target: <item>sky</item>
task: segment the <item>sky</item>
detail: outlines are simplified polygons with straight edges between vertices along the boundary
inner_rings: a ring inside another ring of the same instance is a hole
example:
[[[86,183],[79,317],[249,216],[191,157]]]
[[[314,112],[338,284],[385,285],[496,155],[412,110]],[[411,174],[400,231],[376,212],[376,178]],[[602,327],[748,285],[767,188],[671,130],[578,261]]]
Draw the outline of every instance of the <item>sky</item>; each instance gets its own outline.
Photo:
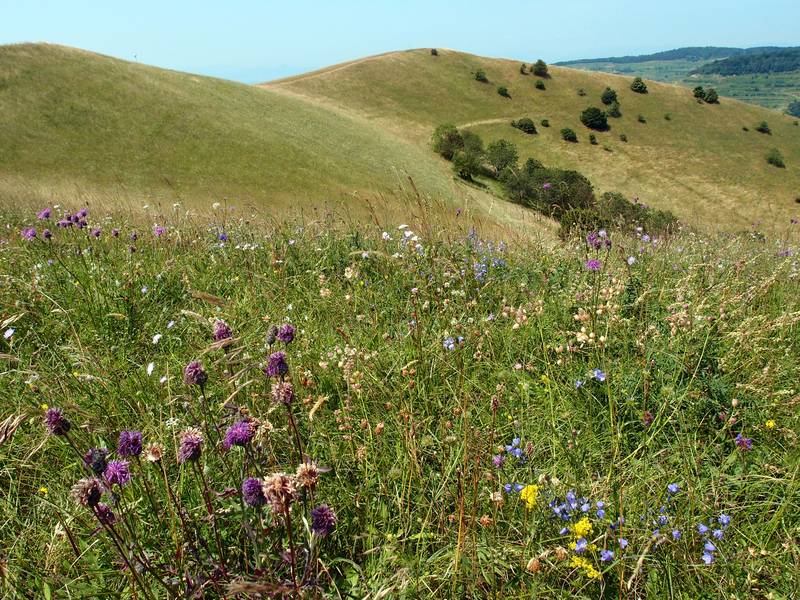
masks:
[[[491,2],[467,0],[447,2],[432,0],[292,0],[278,1],[212,0],[130,0],[126,2],[77,0],[0,0],[0,44],[23,42],[52,42],[162,67],[253,83],[282,77],[381,52],[420,47],[450,48],[487,56],[511,58],[529,62],[541,57],[548,62],[574,59],[647,53],[686,46],[800,46],[800,0],[672,0],[668,2],[647,0],[495,0]]]

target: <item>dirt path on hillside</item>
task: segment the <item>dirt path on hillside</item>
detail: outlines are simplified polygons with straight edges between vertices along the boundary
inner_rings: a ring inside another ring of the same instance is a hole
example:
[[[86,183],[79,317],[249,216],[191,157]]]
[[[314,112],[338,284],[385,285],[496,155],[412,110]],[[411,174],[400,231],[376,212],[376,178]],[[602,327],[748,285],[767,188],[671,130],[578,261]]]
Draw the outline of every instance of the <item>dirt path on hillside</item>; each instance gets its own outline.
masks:
[[[456,125],[457,128],[467,128],[475,126],[491,124],[502,123],[509,123],[514,118],[506,117],[499,118],[487,119],[482,120],[474,121],[462,124]]]

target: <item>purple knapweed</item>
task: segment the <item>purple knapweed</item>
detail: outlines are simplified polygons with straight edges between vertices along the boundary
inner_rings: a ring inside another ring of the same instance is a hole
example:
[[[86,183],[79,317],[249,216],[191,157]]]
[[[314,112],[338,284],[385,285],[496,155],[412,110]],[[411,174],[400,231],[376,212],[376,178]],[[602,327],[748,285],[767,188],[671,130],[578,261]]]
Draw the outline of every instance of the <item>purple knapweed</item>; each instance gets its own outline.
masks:
[[[267,365],[264,371],[267,377],[282,377],[288,373],[289,369],[286,359],[286,353],[279,351],[269,355]]]
[[[195,428],[188,428],[181,433],[180,438],[179,452],[178,453],[179,462],[183,463],[189,461],[197,461],[200,457],[204,440],[201,432]]]
[[[217,318],[214,323],[213,330],[213,338],[215,341],[219,341],[232,338],[232,330],[230,326],[224,321]]]
[[[62,409],[58,408],[49,408],[45,413],[45,425],[49,433],[53,435],[66,435],[71,428],[71,423],[64,415]]]
[[[223,448],[228,451],[233,446],[246,446],[251,440],[255,432],[254,428],[251,422],[244,420],[233,424],[227,429],[223,443]]]
[[[155,225],[153,229],[153,232],[156,237],[161,237],[166,232],[166,228],[164,226],[156,225]]]
[[[743,451],[750,451],[752,448],[752,439],[745,437],[740,433],[735,437],[735,443],[738,448]]]
[[[294,398],[294,392],[292,382],[284,381],[276,381],[271,388],[272,399],[277,403],[281,403],[287,406],[292,405]]]
[[[586,268],[590,271],[595,272],[599,271],[602,267],[602,262],[598,259],[591,259],[586,262]]]
[[[295,332],[295,328],[292,324],[286,323],[278,328],[277,336],[277,340],[283,343],[288,345],[294,340]]]
[[[142,450],[142,433],[138,431],[122,431],[119,436],[117,448],[117,454],[122,457],[137,456],[141,454]]]
[[[332,533],[337,522],[337,518],[333,510],[327,505],[323,504],[315,508],[311,512],[311,517],[312,521],[311,528],[313,533],[320,537],[326,537]]]
[[[129,462],[126,460],[111,460],[108,463],[104,472],[104,476],[107,482],[111,485],[116,485],[123,486],[131,481],[131,474],[129,468]]]
[[[36,228],[31,227],[22,229],[21,234],[22,238],[27,241],[30,241],[36,238],[37,234]]]
[[[84,465],[97,475],[101,474],[105,471],[107,464],[106,459],[109,453],[108,449],[104,448],[91,448],[84,454],[83,459]]]
[[[51,212],[52,212],[50,207],[45,207],[44,209],[40,210],[37,214],[37,219],[42,220],[48,220],[51,216]]]
[[[253,507],[262,507],[266,502],[266,498],[263,493],[262,482],[260,479],[249,477],[244,480],[242,486],[242,497],[247,505]]]
[[[188,363],[184,370],[184,383],[187,385],[197,385],[202,388],[208,380],[208,376],[201,363],[195,360]]]

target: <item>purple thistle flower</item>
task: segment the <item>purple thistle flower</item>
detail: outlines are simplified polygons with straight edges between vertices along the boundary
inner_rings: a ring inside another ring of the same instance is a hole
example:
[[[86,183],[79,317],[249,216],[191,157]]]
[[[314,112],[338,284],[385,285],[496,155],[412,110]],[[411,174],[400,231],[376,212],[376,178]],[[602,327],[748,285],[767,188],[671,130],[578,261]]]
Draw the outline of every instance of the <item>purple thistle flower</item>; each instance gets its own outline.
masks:
[[[99,238],[101,235],[101,229],[99,228],[93,228],[91,231],[91,235],[96,238]]]
[[[215,341],[219,341],[232,338],[232,330],[228,324],[224,320],[216,319],[214,323],[213,330],[213,338]]]
[[[286,353],[279,351],[270,355],[268,359],[268,363],[264,371],[267,377],[278,377],[288,374],[289,368],[286,359]]]
[[[738,448],[743,451],[750,451],[752,448],[752,439],[745,437],[740,433],[735,437],[735,442]]]
[[[160,237],[165,233],[166,229],[164,226],[155,225],[153,231],[153,232],[156,237]]]
[[[84,207],[85,208],[80,209],[76,214],[79,219],[82,219],[88,216],[88,208]]]
[[[136,231],[132,231],[129,237],[130,241],[134,242],[138,239],[138,235]]]
[[[50,434],[55,435],[66,435],[71,428],[71,423],[64,415],[62,409],[58,408],[49,408],[45,414],[45,425]]]
[[[109,453],[109,451],[105,448],[90,448],[84,455],[83,460],[84,464],[87,468],[91,469],[94,474],[99,475],[105,471],[107,464],[106,459]]]
[[[242,495],[245,502],[248,506],[255,507],[262,507],[266,502],[266,498],[263,492],[263,485],[260,479],[250,477],[244,480],[242,486]]]
[[[608,562],[613,560],[614,558],[614,552],[610,550],[601,550],[600,555],[602,563],[603,562]]]
[[[232,425],[227,429],[223,443],[223,448],[228,451],[233,446],[246,446],[251,440],[255,432],[252,424],[248,421],[243,420]]]
[[[599,271],[602,267],[602,262],[597,259],[591,259],[586,262],[586,268],[590,271],[594,272]]]
[[[295,328],[292,324],[286,323],[279,327],[277,334],[277,339],[283,343],[288,345],[294,340],[295,332]]]
[[[27,241],[30,241],[36,238],[37,234],[36,229],[31,227],[22,229],[21,234],[22,238]]]
[[[204,440],[200,431],[194,428],[190,428],[181,433],[180,438],[180,443],[178,456],[179,462],[183,463],[189,461],[197,461],[200,457]]]
[[[187,385],[197,385],[202,388],[208,380],[208,376],[201,363],[195,360],[188,363],[184,370],[184,383]]]
[[[121,431],[119,437],[117,448],[117,454],[122,457],[137,456],[141,454],[142,450],[142,433],[138,431]]]
[[[337,522],[337,518],[333,510],[327,505],[323,504],[311,510],[312,525],[311,526],[312,532],[319,537],[326,537],[332,533]]]
[[[502,455],[498,454],[493,456],[492,461],[495,468],[502,468],[503,465],[505,461],[505,457]]]
[[[37,219],[42,220],[47,220],[50,218],[51,214],[51,208],[47,207],[37,213]]]
[[[44,229],[42,233],[42,235],[44,239],[48,240],[52,239],[52,232],[48,229]]]
[[[116,485],[123,486],[131,481],[131,474],[129,468],[129,461],[125,460],[111,460],[108,463],[104,472],[104,477],[110,485]]]
[[[112,228],[111,233],[111,234],[114,238],[118,238],[120,234],[120,230],[117,228]]]
[[[73,224],[71,220],[64,218],[66,219],[62,219],[57,222],[57,226],[60,228],[67,228],[72,226]]]
[[[95,513],[100,523],[106,525],[113,525],[116,521],[116,517],[112,510],[109,506],[104,503],[99,503],[95,508]]]

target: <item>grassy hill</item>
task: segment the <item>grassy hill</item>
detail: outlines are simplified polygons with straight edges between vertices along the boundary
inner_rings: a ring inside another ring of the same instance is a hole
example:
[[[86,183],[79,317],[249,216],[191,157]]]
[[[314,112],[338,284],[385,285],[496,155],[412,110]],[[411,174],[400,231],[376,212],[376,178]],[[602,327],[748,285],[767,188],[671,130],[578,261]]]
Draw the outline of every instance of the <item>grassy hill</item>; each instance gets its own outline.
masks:
[[[425,145],[435,125],[446,122],[474,129],[488,141],[504,137],[518,145],[522,159],[532,155],[548,165],[579,170],[587,175],[600,191],[617,190],[660,208],[671,209],[687,221],[729,228],[746,227],[755,221],[781,223],[799,210],[794,199],[800,195],[800,129],[790,117],[724,97],[719,105],[698,104],[686,88],[650,82],[648,95],[634,94],[629,88],[631,78],[553,66],[544,91],[535,89],[533,75],[521,75],[518,61],[484,58],[443,49],[435,57],[427,50],[413,50],[374,57],[306,75],[265,84],[264,88],[302,98],[320,105],[344,107],[417,144]],[[588,131],[579,121],[580,112],[589,105],[602,106],[598,98],[607,84],[618,91],[623,117],[610,120],[611,131],[596,134],[600,145],[588,144]],[[539,133],[530,137],[510,127],[510,120],[527,116],[536,120]],[[776,146],[783,153],[788,168],[778,169],[765,163],[765,153]],[[579,134],[579,144],[562,142],[559,131],[564,127],[571,127]],[[753,130],[763,119],[769,122],[773,135],[762,135]],[[472,75],[479,68],[485,70],[490,83],[476,82]],[[508,86],[511,98],[502,98],[497,92],[497,85]],[[550,121],[550,128],[538,126],[542,118]],[[621,132],[629,138],[626,144],[619,140]],[[639,114],[648,122],[639,123]]]
[[[300,207],[347,206],[349,214],[367,214],[368,206],[352,196],[382,201],[384,214],[406,202],[407,174],[422,192],[445,204],[484,206],[498,221],[530,219],[521,209],[501,203],[481,191],[455,183],[448,167],[433,159],[426,148],[396,136],[358,116],[257,87],[154,68],[60,46],[29,44],[0,47],[0,196],[12,202],[38,204],[89,199],[119,205],[183,201],[196,206],[227,198],[252,205],[275,217]]]

